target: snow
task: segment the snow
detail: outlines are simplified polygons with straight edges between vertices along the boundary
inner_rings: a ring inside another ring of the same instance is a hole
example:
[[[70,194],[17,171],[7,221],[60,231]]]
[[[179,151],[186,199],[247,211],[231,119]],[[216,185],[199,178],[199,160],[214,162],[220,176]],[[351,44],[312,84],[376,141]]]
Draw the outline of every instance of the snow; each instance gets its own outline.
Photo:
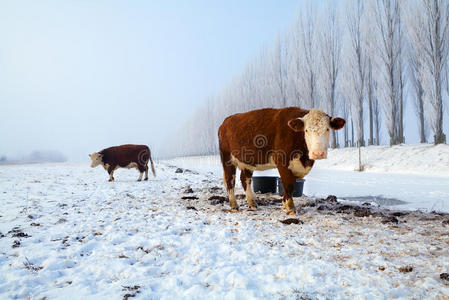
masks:
[[[437,145],[421,144],[422,145],[376,146],[365,147],[361,148],[362,163],[365,167],[365,172],[354,172],[358,165],[358,148],[350,148],[329,150],[328,159],[317,161],[311,171],[305,178],[304,195],[319,197],[325,197],[330,194],[336,195],[341,199],[350,199],[365,202],[373,202],[391,208],[431,211],[433,210],[449,212],[449,145]],[[218,156],[208,156],[206,157],[188,157],[172,159],[171,163],[184,167],[204,172],[210,171],[218,177],[222,176],[222,167]],[[277,170],[270,170],[262,172],[255,172],[254,175],[268,175],[279,176]]]
[[[110,183],[104,169],[91,169],[87,164],[44,164],[0,166],[0,298],[97,299],[118,299],[134,295],[138,299],[194,299],[317,298],[438,298],[449,294],[449,284],[438,277],[444,272],[449,272],[448,227],[442,224],[448,215],[420,214],[398,217],[400,223],[381,223],[380,216],[358,217],[352,214],[323,211],[306,204],[313,198],[295,198],[299,218],[304,224],[285,225],[279,222],[287,218],[277,196],[259,196],[259,201],[272,201],[272,205],[260,205],[257,211],[248,211],[244,199],[239,199],[241,212],[231,214],[227,203],[214,205],[207,199],[213,195],[223,195],[221,173],[217,167],[216,156],[203,159],[181,159],[156,163],[157,177],[145,182],[137,182],[138,173],[132,170],[116,170],[116,182]],[[174,173],[181,164],[195,164],[194,172]],[[195,196],[200,199],[181,199],[182,196]],[[412,272],[400,271],[411,265]],[[189,186],[194,193],[184,194]],[[244,193],[239,186],[236,194]]]
[[[370,146],[361,148],[361,161],[366,172],[372,172],[425,175],[440,176],[449,177],[449,145],[444,144],[436,145],[427,144],[409,145],[402,144],[390,147],[388,146]],[[358,167],[358,148],[342,148],[328,151],[328,159],[317,161],[314,167],[325,169],[334,169],[352,171]]]

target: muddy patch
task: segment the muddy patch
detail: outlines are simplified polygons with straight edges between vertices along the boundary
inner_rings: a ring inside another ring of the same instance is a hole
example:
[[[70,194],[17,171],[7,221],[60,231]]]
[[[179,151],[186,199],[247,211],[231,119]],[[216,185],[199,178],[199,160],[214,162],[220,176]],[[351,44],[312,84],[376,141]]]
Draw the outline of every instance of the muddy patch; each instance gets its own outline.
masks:
[[[140,293],[140,287],[139,285],[136,285],[132,286],[122,286],[122,291],[126,292],[126,293],[123,297],[124,300],[126,300],[133,297],[137,297],[135,296]]]
[[[301,220],[296,218],[287,218],[289,219],[281,220],[280,221],[281,223],[286,225],[297,224],[303,224],[305,223]]]
[[[402,266],[404,267],[399,267],[398,270],[402,273],[409,273],[413,271],[413,266]]]
[[[441,273],[440,275],[440,279],[444,281],[449,282],[449,274],[447,273]]]
[[[217,205],[227,203],[229,203],[229,201],[227,197],[216,195],[215,195],[208,198],[210,204],[213,205]]]
[[[196,196],[195,196],[182,196],[181,199],[184,200],[196,200],[200,198]]]

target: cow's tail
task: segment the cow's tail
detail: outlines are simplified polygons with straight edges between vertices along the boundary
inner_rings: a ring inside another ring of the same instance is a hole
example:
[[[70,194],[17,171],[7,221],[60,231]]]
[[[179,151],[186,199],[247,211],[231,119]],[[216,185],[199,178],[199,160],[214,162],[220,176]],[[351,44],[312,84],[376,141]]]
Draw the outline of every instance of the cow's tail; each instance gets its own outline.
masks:
[[[153,161],[151,157],[151,153],[149,158],[151,163],[151,169],[154,176],[155,178],[156,176],[156,174]]]

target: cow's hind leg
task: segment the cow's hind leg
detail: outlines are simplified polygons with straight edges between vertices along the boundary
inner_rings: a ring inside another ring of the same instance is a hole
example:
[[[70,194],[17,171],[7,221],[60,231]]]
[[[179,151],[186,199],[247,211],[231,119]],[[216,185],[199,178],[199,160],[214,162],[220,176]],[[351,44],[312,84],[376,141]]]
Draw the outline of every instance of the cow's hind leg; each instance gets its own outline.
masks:
[[[293,194],[294,186],[296,179],[295,177],[289,169],[285,167],[278,167],[278,169],[283,187],[284,193],[283,198],[283,202],[282,202],[284,209],[286,209],[288,215],[294,215],[296,211],[292,196]]]
[[[255,201],[255,195],[253,191],[251,183],[252,179],[253,172],[249,170],[245,169],[244,168],[241,172],[240,177],[243,188],[245,190],[246,198],[248,203],[249,209],[253,210],[257,210],[257,205]]]
[[[148,164],[146,164],[145,167],[145,176],[144,180],[147,181],[148,179],[148,173],[149,167],[148,169]]]
[[[234,164],[233,165],[230,159],[230,154],[224,153],[220,151],[221,158],[224,172],[223,179],[224,179],[224,183],[227,193],[232,211],[238,211],[238,205],[235,198],[235,190],[234,192],[235,184],[236,168]]]
[[[138,165],[137,170],[138,168],[139,173],[140,171],[139,177],[137,181],[141,181],[145,170],[145,167],[141,165]]]

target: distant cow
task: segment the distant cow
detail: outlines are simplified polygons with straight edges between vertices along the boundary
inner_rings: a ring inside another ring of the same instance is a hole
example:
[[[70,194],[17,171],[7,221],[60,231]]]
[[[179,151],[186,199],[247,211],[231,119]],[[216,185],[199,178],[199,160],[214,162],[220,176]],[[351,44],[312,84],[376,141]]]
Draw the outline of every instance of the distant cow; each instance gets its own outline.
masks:
[[[295,214],[295,208],[292,196],[295,180],[300,179],[307,175],[314,164],[314,160],[327,158],[327,150],[329,142],[329,129],[339,130],[346,124],[344,119],[331,117],[322,111],[317,109],[307,110],[295,107],[276,109],[268,108],[232,115],[224,120],[218,131],[220,154],[224,172],[224,182],[228,195],[231,207],[233,211],[239,210],[234,193],[236,166],[241,170],[241,180],[250,209],[256,209],[257,207],[251,185],[252,171],[278,168],[284,190],[283,205],[288,214]]]
[[[125,145],[117,146],[104,149],[99,152],[95,152],[88,155],[91,159],[91,167],[94,168],[101,164],[109,174],[109,181],[114,181],[113,172],[119,168],[135,168],[139,170],[140,174],[138,181],[142,181],[143,172],[145,172],[145,180],[148,180],[148,162],[150,161],[153,175],[156,176],[153,161],[152,161],[150,149],[145,145],[134,145],[129,144]]]

